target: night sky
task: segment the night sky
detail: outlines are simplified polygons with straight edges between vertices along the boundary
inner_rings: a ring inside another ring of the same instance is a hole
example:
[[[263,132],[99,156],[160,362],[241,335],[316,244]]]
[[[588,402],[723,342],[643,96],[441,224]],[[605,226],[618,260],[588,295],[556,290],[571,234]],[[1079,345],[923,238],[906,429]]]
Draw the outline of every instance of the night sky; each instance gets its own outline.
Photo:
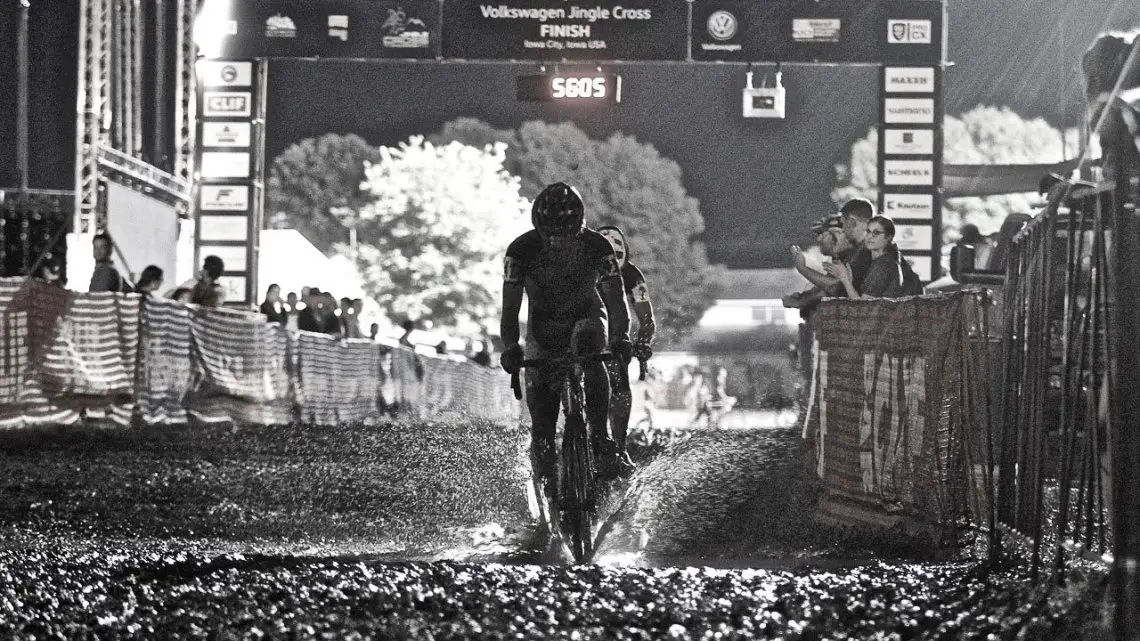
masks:
[[[394,145],[411,135],[435,133],[447,119],[475,116],[498,128],[514,127],[527,120],[572,121],[596,139],[620,131],[650,143],[681,165],[686,189],[699,200],[707,228],[705,236],[710,261],[734,268],[787,267],[787,244],[804,240],[806,223],[834,209],[828,195],[834,183],[834,165],[845,160],[851,143],[866,134],[876,119],[878,70],[872,67],[783,66],[788,103],[786,120],[744,119],[740,112],[746,69],[740,65],[656,64],[610,66],[623,75],[623,96],[620,105],[589,108],[515,102],[515,75],[536,70],[535,65],[274,60],[270,65],[266,155],[271,159],[294,141],[331,132],[359,134],[373,144]],[[949,0],[949,59],[956,64],[946,73],[946,113],[955,115],[978,104],[1007,105],[1023,115],[1044,117],[1056,126],[1076,126],[1083,111],[1078,58],[1100,30],[1140,28],[1140,3],[1130,0]],[[757,82],[766,68],[757,66]]]

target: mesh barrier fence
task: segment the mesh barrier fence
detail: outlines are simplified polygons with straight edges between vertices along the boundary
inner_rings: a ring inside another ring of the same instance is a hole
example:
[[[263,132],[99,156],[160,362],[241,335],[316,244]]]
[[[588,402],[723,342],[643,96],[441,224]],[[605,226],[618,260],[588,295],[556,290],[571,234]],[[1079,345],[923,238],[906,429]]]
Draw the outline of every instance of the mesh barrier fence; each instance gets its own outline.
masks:
[[[971,339],[984,327],[978,294],[962,291],[951,295],[892,300],[824,301],[818,312],[815,378],[805,434],[812,444],[812,464],[825,491],[816,515],[825,522],[886,528],[901,524],[936,529],[941,535],[952,534],[957,520],[966,515],[967,493],[965,468],[970,458],[968,432],[972,427],[964,405],[981,400],[964,392],[968,351],[977,349]]]
[[[0,278],[0,428],[73,423],[84,417],[150,424],[181,423],[190,419],[268,425],[294,422],[323,425],[376,419],[381,410],[397,410],[426,419],[454,415],[505,422],[518,422],[521,408],[510,391],[509,379],[501,371],[456,358],[419,355],[407,348],[286,330],[257,314],[224,309],[209,309],[121,294],[80,294],[35,279]]]

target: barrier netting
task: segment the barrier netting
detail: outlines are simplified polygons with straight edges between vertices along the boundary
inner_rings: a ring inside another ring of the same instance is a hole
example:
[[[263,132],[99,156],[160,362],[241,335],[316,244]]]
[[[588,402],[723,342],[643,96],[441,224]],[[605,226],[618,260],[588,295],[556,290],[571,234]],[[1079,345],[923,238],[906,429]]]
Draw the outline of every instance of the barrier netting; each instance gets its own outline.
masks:
[[[135,420],[147,424],[181,423],[191,419],[269,425],[296,422],[323,425],[376,419],[385,410],[397,410],[424,418],[457,415],[516,424],[522,414],[503,373],[463,359],[420,355],[407,348],[287,330],[257,314],[225,309],[206,309],[161,299],[144,299],[134,294],[80,294],[35,279],[0,278],[0,428],[73,423],[85,417],[108,418],[125,425]]]
[[[819,478],[823,493],[816,516],[824,522],[880,528],[904,526],[953,537],[959,520],[968,514],[966,471],[976,439],[967,438],[974,426],[969,406],[984,400],[966,391],[976,340],[984,327],[983,302],[975,291],[904,299],[829,300],[822,303],[817,314],[814,372],[804,433],[812,451],[810,464]]]

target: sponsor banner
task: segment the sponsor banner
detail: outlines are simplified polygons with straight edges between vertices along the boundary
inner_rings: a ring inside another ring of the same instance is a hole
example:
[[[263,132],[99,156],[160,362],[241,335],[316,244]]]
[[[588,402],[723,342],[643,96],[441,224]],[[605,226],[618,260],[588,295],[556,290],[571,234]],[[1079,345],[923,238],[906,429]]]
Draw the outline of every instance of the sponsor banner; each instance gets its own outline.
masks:
[[[239,58],[436,58],[439,53],[439,3],[434,0],[340,0],[320,2],[309,0],[245,0],[234,4],[231,13],[237,24],[237,33],[223,44],[222,57]]]
[[[248,279],[247,275],[224,275],[217,280],[224,293],[224,297],[227,304],[236,301],[242,301],[247,299]],[[227,270],[231,269],[229,262],[225,261]],[[244,248],[240,248],[244,255]]]
[[[908,255],[904,254],[904,259],[911,264],[913,270],[923,282],[929,282],[933,280],[932,273],[932,258],[928,255]]]
[[[932,32],[933,26],[931,20],[923,19],[888,19],[886,36],[888,44],[919,44],[928,45],[932,43],[933,36]]]
[[[884,91],[888,93],[935,93],[935,69],[931,67],[889,67],[884,68]]]
[[[980,405],[962,396],[963,365],[973,348],[968,329],[981,322],[982,304],[972,292],[956,292],[937,297],[865,301],[858,305],[834,298],[821,303],[815,318],[818,353],[804,437],[822,489],[815,516],[823,522],[885,529],[907,524],[935,540],[956,528],[971,499],[964,474],[938,476],[928,470],[964,470],[969,456],[966,447],[940,447],[936,444],[968,442],[972,426],[968,423]],[[960,407],[960,412],[946,412],[945,407]]]
[[[753,0],[694,0],[692,8],[691,37],[691,56],[694,61],[738,61],[777,60],[785,62],[879,62],[882,44],[874,35],[884,19],[881,2],[854,2],[835,0],[820,0],[784,2],[757,2]]]
[[[251,140],[251,122],[203,122],[202,129],[202,146],[207,147],[226,147],[249,148]]]
[[[200,262],[205,256],[214,255],[222,259],[224,263],[225,272],[244,272],[247,268],[247,247],[243,245],[216,245],[208,244],[203,240],[198,248]],[[246,294],[242,289],[241,298]],[[236,300],[228,297],[227,300]]]
[[[886,215],[894,219],[917,219],[932,220],[934,216],[934,196],[930,194],[895,194],[887,193],[883,195],[884,203],[883,209]]]
[[[205,91],[203,95],[203,117],[250,117],[252,113],[252,93],[248,91],[242,92],[229,92]]]
[[[884,185],[915,185],[930,186],[934,184],[934,162],[930,160],[889,160],[884,160]]]
[[[249,197],[250,187],[246,185],[201,185],[200,190],[200,209],[204,211],[238,211],[243,212],[249,209]]]
[[[889,124],[904,123],[933,124],[935,119],[935,104],[933,98],[885,98],[884,103],[884,122]]]
[[[583,3],[562,0],[443,0],[442,53],[445,58],[511,60],[582,60],[593,61],[616,60],[686,60],[688,51],[688,3],[684,0],[603,0]]]
[[[246,152],[202,152],[201,173],[202,178],[250,178],[250,154]]]
[[[915,155],[934,155],[934,129],[884,129],[884,149],[886,154]]]
[[[840,38],[842,26],[842,20],[837,18],[806,19],[794,18],[792,22],[792,39],[796,42],[820,42],[835,43],[840,42]]]
[[[224,87],[229,88],[251,87],[253,80],[253,62],[209,60],[200,60],[197,64],[198,75],[203,87],[210,88]]]
[[[233,241],[240,242],[246,241],[249,236],[249,221],[246,216],[238,215],[201,215],[198,222],[199,228],[199,237],[201,242]]]
[[[932,249],[932,239],[933,229],[931,225],[896,224],[895,242],[900,250],[907,251],[919,251]]]
[[[887,0],[882,3],[884,16],[874,40],[882,44],[883,63],[936,64],[942,60],[944,45],[943,41],[944,9],[943,2],[936,0]]]

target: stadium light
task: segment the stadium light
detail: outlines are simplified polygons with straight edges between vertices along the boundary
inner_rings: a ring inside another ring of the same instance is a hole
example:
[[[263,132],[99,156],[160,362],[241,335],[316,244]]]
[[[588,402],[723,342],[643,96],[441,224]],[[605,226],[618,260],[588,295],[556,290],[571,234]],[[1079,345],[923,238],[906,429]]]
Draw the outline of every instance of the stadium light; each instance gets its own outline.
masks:
[[[230,13],[232,6],[232,0],[205,0],[195,20],[193,30],[193,38],[198,50],[199,55],[208,58],[217,58],[222,54],[224,39],[232,34],[232,24],[230,18]]]

